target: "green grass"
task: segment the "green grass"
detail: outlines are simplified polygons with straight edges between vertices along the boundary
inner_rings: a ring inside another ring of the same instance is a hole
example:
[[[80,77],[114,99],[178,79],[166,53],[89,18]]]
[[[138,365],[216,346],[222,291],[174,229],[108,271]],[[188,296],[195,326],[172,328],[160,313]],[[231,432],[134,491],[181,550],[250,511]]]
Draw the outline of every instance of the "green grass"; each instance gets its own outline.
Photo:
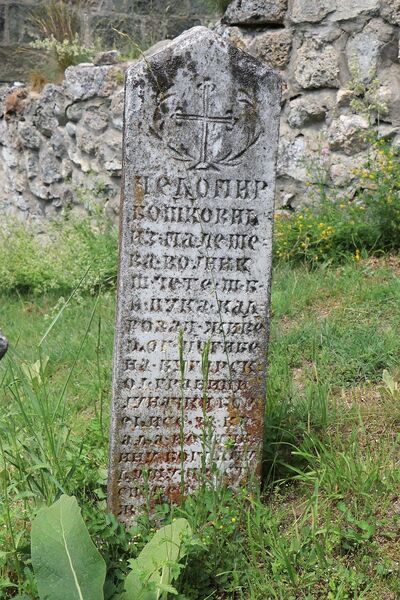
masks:
[[[50,503],[63,490],[78,497],[90,531],[108,564],[108,598],[112,598],[119,584],[127,557],[134,557],[158,522],[166,522],[173,516],[186,516],[200,541],[189,557],[178,584],[181,595],[191,600],[210,598],[255,599],[394,599],[400,597],[399,558],[400,495],[399,454],[400,394],[383,385],[382,374],[385,368],[397,379],[400,361],[400,307],[399,258],[391,257],[347,263],[338,268],[310,269],[280,265],[274,270],[273,307],[265,429],[264,488],[260,494],[255,486],[233,493],[225,489],[203,490],[192,496],[178,510],[162,505],[154,518],[143,518],[132,538],[105,513],[108,425],[115,301],[113,291],[75,297],[64,309],[39,349],[41,338],[62,306],[59,296],[50,294],[36,296],[14,295],[0,297],[0,324],[12,343],[7,359],[0,364],[0,498],[0,598],[11,598],[18,590],[37,598],[29,560],[29,525],[32,515],[43,502]],[[41,368],[28,372],[41,356]]]

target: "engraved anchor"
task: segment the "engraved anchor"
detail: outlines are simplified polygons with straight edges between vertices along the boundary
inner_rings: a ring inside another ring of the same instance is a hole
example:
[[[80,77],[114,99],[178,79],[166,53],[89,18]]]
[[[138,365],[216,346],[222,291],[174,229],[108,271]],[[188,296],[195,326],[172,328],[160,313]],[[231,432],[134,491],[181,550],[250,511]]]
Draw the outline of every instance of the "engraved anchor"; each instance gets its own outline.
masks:
[[[177,125],[181,125],[184,121],[190,121],[197,122],[202,124],[202,136],[199,161],[190,169],[207,169],[211,168],[215,169],[215,166],[210,162],[208,149],[209,141],[210,125],[215,124],[221,124],[225,126],[228,131],[233,129],[236,119],[234,118],[231,110],[226,111],[225,117],[211,114],[210,109],[210,94],[215,90],[216,86],[210,82],[206,82],[199,85],[203,95],[202,98],[203,109],[202,114],[190,113],[184,113],[180,107],[175,111],[175,121]]]

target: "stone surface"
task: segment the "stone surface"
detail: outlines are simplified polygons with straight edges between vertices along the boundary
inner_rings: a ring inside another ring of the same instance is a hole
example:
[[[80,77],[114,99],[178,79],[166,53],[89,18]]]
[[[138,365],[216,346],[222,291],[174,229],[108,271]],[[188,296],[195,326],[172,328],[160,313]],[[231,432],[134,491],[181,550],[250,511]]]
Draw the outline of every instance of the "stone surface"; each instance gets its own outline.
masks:
[[[289,61],[292,44],[292,37],[290,31],[282,30],[275,31],[268,31],[257,36],[248,44],[246,48],[248,52],[257,58],[266,62],[271,68],[280,69],[286,66]]]
[[[19,123],[18,131],[24,147],[32,149],[39,149],[42,141],[42,138],[36,128],[24,122]]]
[[[350,89],[342,88],[344,89],[339,89],[337,93],[336,100],[337,107],[340,108],[346,107],[350,105],[351,101],[354,97],[354,91]]]
[[[83,100],[94,97],[100,97],[106,95],[105,91],[106,85],[106,78],[110,71],[110,66],[107,65],[95,67],[89,64],[83,64],[76,67],[69,67],[65,72],[65,83],[64,85],[67,96],[74,100]]]
[[[280,138],[278,158],[277,168],[277,172],[280,177],[285,177],[301,181],[306,181],[307,175],[305,161],[305,141],[303,136],[300,135],[293,139],[286,136]]]
[[[346,49],[349,62],[354,64],[356,68],[360,78],[363,82],[367,82],[374,78],[376,71],[377,63],[379,55],[379,51],[382,45],[380,41],[372,36],[370,32],[365,31],[357,34],[349,40]]]
[[[380,0],[335,0],[334,4],[335,6],[334,18],[339,21],[344,20],[354,19],[361,15],[370,16],[375,14],[379,8],[379,4]]]
[[[293,23],[317,23],[326,18],[332,21],[343,21],[355,18],[362,14],[370,15],[375,13],[379,5],[379,0],[293,0],[290,14],[290,18]]]
[[[121,59],[121,55],[119,51],[115,50],[109,50],[111,51],[106,51],[98,53],[95,57],[93,62],[95,66],[106,65],[117,64]]]
[[[293,0],[291,7],[290,18],[293,23],[311,22],[312,23],[321,21],[322,19],[335,10],[335,0]]]
[[[287,9],[287,0],[234,0],[228,7],[223,18],[223,22],[233,25],[260,25],[279,24],[283,22]]]
[[[76,73],[69,77],[69,82],[47,85],[40,94],[28,94],[27,90],[8,86],[0,91],[0,180],[0,213],[13,216],[17,214],[24,219],[43,219],[56,217],[66,204],[73,204],[72,209],[77,215],[89,210],[93,202],[103,204],[109,215],[118,213],[119,182],[122,166],[122,131],[123,77],[117,80],[110,78],[114,67],[77,66]],[[78,97],[70,98],[70,81],[78,81],[83,69],[86,77]],[[87,82],[97,81],[100,96],[87,94]],[[95,189],[108,189],[106,198],[96,196]],[[128,65],[124,63],[120,68],[125,69]],[[92,187],[92,177],[97,181]]]
[[[378,63],[384,53],[384,47],[390,54],[390,47],[393,46],[393,56],[395,56],[396,48],[397,36],[394,35],[393,28],[379,19],[371,19],[367,26],[360,32],[350,37],[346,46],[346,51],[349,64],[353,64],[357,68],[358,77],[365,83],[375,78],[377,73]]]
[[[390,23],[394,25],[400,25],[400,0],[381,0],[381,11],[382,17]]]
[[[295,61],[295,79],[299,86],[305,89],[330,88],[339,87],[339,60],[337,52],[332,46],[323,44],[322,40],[316,38],[306,40],[297,53]]]
[[[210,477],[210,445],[214,444],[214,460],[228,484],[239,485],[253,472],[259,473],[265,394],[265,361],[267,340],[275,169],[280,106],[278,77],[264,65],[205,28],[193,28],[162,51],[130,68],[126,83],[124,175],[118,301],[114,362],[109,491],[109,507],[123,522],[130,523],[137,509],[160,490],[162,497],[174,502],[180,498],[182,474],[185,492],[196,488],[204,455]],[[210,339],[209,374],[206,396],[202,395],[201,353]],[[178,333],[183,331],[183,355],[187,365],[180,394]],[[213,439],[201,442],[210,422]],[[149,490],[144,493],[145,473]]]
[[[388,115],[385,115],[385,121],[386,121],[394,125],[400,125],[400,64],[393,64],[380,73],[379,78],[381,85],[379,92],[380,98],[384,101],[388,108]]]
[[[328,140],[331,150],[341,151],[348,155],[359,152],[366,148],[367,144],[366,139],[366,133],[369,127],[368,120],[364,117],[356,115],[341,115],[339,119],[335,119],[332,123],[328,136]]]
[[[349,185],[357,178],[356,171],[361,169],[362,165],[367,161],[367,154],[362,153],[355,156],[343,156],[343,154],[338,154],[332,153],[330,157],[330,166],[329,175],[334,186],[339,187],[344,187]]]
[[[288,115],[288,123],[293,128],[300,128],[311,123],[322,121],[324,120],[330,104],[330,98],[324,98],[314,99],[307,96],[293,100],[290,104],[290,107]]]

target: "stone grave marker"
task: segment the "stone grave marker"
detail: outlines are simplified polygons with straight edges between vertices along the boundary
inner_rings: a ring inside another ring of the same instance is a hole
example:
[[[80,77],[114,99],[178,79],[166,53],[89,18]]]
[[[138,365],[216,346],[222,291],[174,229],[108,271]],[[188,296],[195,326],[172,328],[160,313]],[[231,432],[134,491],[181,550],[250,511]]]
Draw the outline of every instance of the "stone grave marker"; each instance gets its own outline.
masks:
[[[279,77],[261,63],[204,27],[197,27],[181,35],[161,51],[136,63],[128,72],[126,82],[123,185],[121,215],[119,280],[113,379],[113,396],[109,482],[109,506],[122,522],[130,523],[147,498],[164,498],[174,501],[197,486],[201,477],[210,476],[210,463],[217,465],[220,478],[235,486],[246,480],[250,473],[259,473],[262,444],[271,267],[273,207],[280,104]],[[201,363],[207,363],[204,347],[209,342],[208,378]],[[185,361],[183,378],[180,366],[182,357]]]

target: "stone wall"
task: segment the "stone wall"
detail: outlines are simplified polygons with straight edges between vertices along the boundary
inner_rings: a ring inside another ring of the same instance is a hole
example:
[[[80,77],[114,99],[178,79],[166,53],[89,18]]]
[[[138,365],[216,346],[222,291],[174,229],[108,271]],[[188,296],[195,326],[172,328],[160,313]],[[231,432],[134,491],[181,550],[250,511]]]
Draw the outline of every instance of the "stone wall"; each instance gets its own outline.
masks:
[[[319,178],[350,196],[356,191],[351,187],[355,176],[352,171],[366,160],[365,132],[372,123],[385,137],[393,137],[400,145],[400,77],[399,46],[400,0],[235,0],[229,7],[217,30],[254,55],[265,61],[273,68],[280,72],[283,79],[280,156],[278,165],[277,206],[292,208],[309,198],[309,183]],[[354,104],[368,104],[383,110],[387,106],[387,114],[381,114],[379,127],[373,109],[365,112]],[[358,100],[353,88],[357,83]]]
[[[121,38],[115,30],[120,31],[128,35],[139,45],[146,48],[163,38],[173,38],[186,29],[195,25],[208,23],[214,15],[212,2],[202,0],[80,0],[80,32],[87,45],[95,42],[108,49],[121,46]],[[29,43],[35,39],[38,33],[32,23],[31,14],[41,4],[36,0],[0,0],[0,81],[26,80],[32,70],[43,68],[46,62],[46,57],[29,47]]]
[[[102,64],[71,67],[65,71],[65,81],[61,85],[48,84],[41,94],[27,93],[24,88],[17,88],[10,92],[6,89],[0,113],[0,212],[22,218],[43,218],[54,217],[62,208],[70,207],[79,212],[94,208],[96,204],[105,205],[109,212],[118,213],[122,152],[123,81],[127,64]]]
[[[284,83],[277,188],[277,206],[291,209],[310,198],[309,183],[315,178],[321,178],[350,198],[355,192],[353,169],[364,162],[368,152],[364,135],[372,122],[382,135],[400,144],[400,81],[399,44],[400,0],[234,0],[216,29],[281,73]],[[67,205],[80,212],[95,204],[105,205],[112,214],[118,211],[121,164],[123,87],[123,74],[127,64],[77,66],[68,69],[63,84],[46,86],[40,96],[20,89],[6,95],[0,117],[0,211],[19,215],[23,218],[53,216]],[[374,124],[374,111],[365,114],[354,108],[353,78],[357,78],[358,101],[364,102],[363,89],[369,94],[368,102],[373,105],[385,105],[388,111]]]

